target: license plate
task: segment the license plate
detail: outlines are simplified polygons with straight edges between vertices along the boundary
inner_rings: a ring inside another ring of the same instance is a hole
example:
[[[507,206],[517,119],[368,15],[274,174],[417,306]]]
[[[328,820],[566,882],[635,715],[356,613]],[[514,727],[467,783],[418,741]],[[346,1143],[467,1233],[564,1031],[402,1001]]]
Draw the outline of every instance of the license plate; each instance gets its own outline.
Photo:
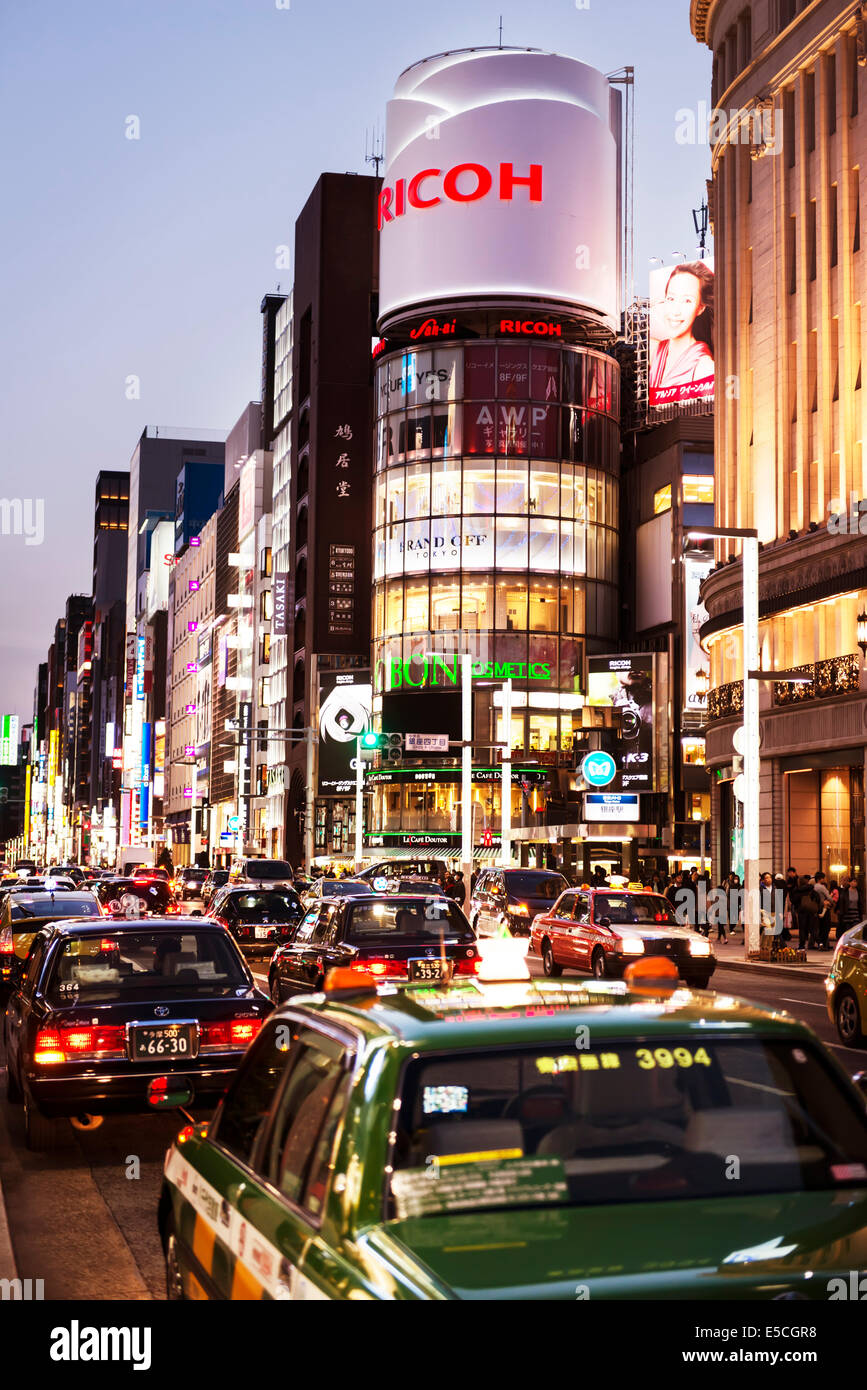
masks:
[[[408,973],[410,981],[439,981],[451,979],[452,971],[452,963],[441,959],[417,959],[408,961]]]
[[[269,926],[256,925],[254,930],[255,938],[258,939],[268,939],[274,929]]]
[[[160,1025],[138,1025],[130,1029],[130,1053],[132,1060],[187,1059],[195,1057],[198,1051],[198,1037],[197,1030],[193,1024],[177,1024],[168,1023]]]

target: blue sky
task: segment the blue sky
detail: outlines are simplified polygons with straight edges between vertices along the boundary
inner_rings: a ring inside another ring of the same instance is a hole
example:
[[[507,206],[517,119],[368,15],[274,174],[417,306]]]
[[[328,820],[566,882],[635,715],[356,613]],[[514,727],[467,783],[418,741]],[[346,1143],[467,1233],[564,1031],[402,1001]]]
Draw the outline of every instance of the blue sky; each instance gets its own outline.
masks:
[[[260,387],[260,297],[291,276],[275,267],[275,247],[292,241],[293,222],[321,171],[364,171],[364,135],[380,124],[395,76],[410,63],[433,52],[495,41],[501,12],[504,42],[570,53],[608,73],[630,63],[636,68],[636,288],[644,293],[648,258],[696,249],[690,210],[700,204],[709,170],[707,148],[675,143],[675,111],[709,99],[710,55],[689,34],[688,0],[592,0],[580,10],[574,0],[439,0],[429,3],[292,0],[287,10],[270,0],[39,0],[39,4],[5,5],[0,16],[0,116],[4,133],[0,166],[6,214],[0,237],[3,264],[0,441],[0,497],[45,500],[45,542],[27,547],[22,536],[0,535],[0,710],[31,718],[35,677],[69,593],[91,590],[93,485],[98,469],[124,468],[145,424],[227,429]],[[140,377],[140,400],[126,399],[128,376]],[[124,138],[129,115],[140,120],[140,140]]]

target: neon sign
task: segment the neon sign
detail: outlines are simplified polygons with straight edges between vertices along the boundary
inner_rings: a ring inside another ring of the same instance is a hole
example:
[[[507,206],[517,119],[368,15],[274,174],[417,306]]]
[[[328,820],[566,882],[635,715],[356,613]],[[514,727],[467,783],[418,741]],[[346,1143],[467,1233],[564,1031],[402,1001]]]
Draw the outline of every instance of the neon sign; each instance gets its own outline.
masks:
[[[460,677],[460,658],[456,655],[450,657],[435,657],[430,662],[426,657],[420,664],[411,660],[390,662],[391,680],[390,689],[394,690],[404,687],[417,688],[447,684],[458,685]],[[537,662],[488,663],[474,662],[472,668],[472,679],[523,679],[539,681],[551,680],[550,664]]]
[[[501,319],[498,331],[502,333],[510,333],[523,336],[535,336],[562,337],[562,324],[543,321]]]

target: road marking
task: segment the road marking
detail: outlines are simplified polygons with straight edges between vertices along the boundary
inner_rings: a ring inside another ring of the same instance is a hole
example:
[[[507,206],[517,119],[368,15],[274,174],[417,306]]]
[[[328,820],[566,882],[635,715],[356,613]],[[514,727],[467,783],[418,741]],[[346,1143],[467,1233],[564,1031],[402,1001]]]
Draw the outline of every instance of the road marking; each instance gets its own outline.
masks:
[[[827,1007],[823,1004],[802,999],[781,996],[781,1000],[784,1002],[791,1002],[810,1007],[822,1009]]]

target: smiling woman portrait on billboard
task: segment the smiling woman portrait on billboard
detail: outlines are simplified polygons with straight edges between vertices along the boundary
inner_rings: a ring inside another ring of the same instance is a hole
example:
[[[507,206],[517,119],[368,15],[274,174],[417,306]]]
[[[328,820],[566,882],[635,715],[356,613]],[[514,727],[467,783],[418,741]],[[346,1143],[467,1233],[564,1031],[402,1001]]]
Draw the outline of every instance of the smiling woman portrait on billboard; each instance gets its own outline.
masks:
[[[649,381],[649,402],[652,407],[714,397],[714,360],[713,337],[714,311],[714,271],[709,261],[699,261],[654,271],[650,278],[651,315],[650,320],[650,343],[652,359]]]

